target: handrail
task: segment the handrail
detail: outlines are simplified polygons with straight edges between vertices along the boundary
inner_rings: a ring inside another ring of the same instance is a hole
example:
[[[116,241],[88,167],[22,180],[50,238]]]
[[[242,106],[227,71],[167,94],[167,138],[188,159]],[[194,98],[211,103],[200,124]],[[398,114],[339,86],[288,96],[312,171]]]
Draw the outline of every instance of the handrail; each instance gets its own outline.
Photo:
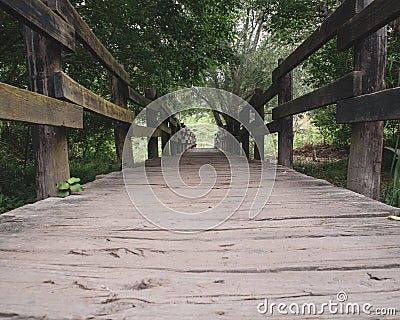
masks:
[[[34,30],[40,33],[45,34],[52,39],[58,42],[65,50],[75,52],[75,31],[72,25],[66,22],[58,16],[53,13],[42,1],[26,1],[4,0],[0,0],[0,9],[3,9]]]
[[[335,36],[339,28],[351,18],[355,15],[356,5],[354,0],[347,0],[340,5],[338,9],[325,19],[319,28],[315,31],[290,55],[272,72],[272,77],[275,84],[281,77],[290,72],[323,46]]]
[[[106,48],[75,9],[69,1],[65,0],[46,0],[50,8],[71,25],[74,27],[78,40],[87,48],[89,52],[109,70],[122,80],[128,85],[130,85],[130,76],[124,69],[123,65],[120,64]]]
[[[338,48],[341,52],[350,48],[350,47],[364,39],[400,16],[400,1],[396,0],[374,0],[370,5],[365,8],[341,27],[338,34]]]
[[[400,16],[400,0],[375,0],[363,10],[357,10],[357,0],[347,0],[320,25],[321,26],[287,57],[272,73],[273,83],[269,88],[253,95],[249,100],[250,104],[257,107],[263,106],[279,93],[279,79],[290,72],[322,47],[326,43],[337,35],[338,39],[338,50],[344,50],[366,38],[396,18]],[[272,109],[273,119],[277,120],[331,104],[339,103],[340,123],[347,123],[354,122],[356,118],[352,118],[349,111],[344,112],[344,106],[349,107],[351,102],[359,104],[370,100],[373,98],[356,98],[361,94],[362,73],[355,71],[350,74],[310,93]],[[378,94],[382,99],[380,108],[392,109],[397,118],[397,114],[390,105],[398,94],[397,90]],[[359,116],[360,120],[370,121],[391,119],[395,117],[381,111],[382,116]],[[275,132],[279,129],[278,125],[270,123]],[[349,120],[344,119],[347,115]]]
[[[36,153],[37,159],[47,170],[38,172],[37,194],[40,199],[57,194],[56,185],[61,181],[69,178],[67,140],[67,132],[63,127],[76,128],[83,128],[83,109],[88,110],[116,121],[114,126],[117,156],[122,157],[125,138],[128,134],[129,126],[135,120],[135,113],[127,109],[129,99],[141,107],[147,107],[152,101],[135,91],[131,84],[129,74],[98,38],[68,0],[32,0],[26,1],[0,0],[0,7],[29,27],[26,34],[29,46],[27,57],[29,75],[32,80],[31,86],[37,93],[31,92],[0,83],[0,119],[4,119],[31,123],[51,126],[45,139],[39,139],[39,148],[44,147]],[[110,73],[111,82],[110,89],[112,102],[104,99],[78,83],[62,71],[61,51],[75,52],[75,37]],[[181,130],[184,126],[171,115],[163,123],[152,129],[152,146],[154,150],[152,156],[158,156],[158,137],[161,137],[163,148],[171,141],[170,153],[183,151],[193,140],[194,134],[187,129]],[[147,137],[149,130],[142,129],[137,131]],[[175,133],[179,138],[179,142],[170,140]],[[162,107],[161,112],[168,115],[170,111]]]
[[[266,90],[259,89],[249,100],[256,109],[261,108],[274,97],[278,94],[278,106],[272,109],[272,121],[266,125],[270,130],[278,133],[278,164],[289,167],[293,167],[293,116],[314,109],[336,104],[336,123],[349,124],[363,123],[363,125],[352,125],[348,175],[348,188],[375,199],[379,198],[381,151],[383,140],[383,120],[400,119],[400,88],[385,90],[386,46],[386,31],[385,26],[390,22],[400,16],[400,0],[347,0],[323,22],[321,26],[284,60],[280,61],[279,65],[272,73],[273,84]],[[307,94],[293,100],[293,89],[292,70],[298,66],[337,35],[337,47],[339,52],[354,46],[354,65],[353,72]],[[248,141],[242,142],[243,148],[248,145]]]

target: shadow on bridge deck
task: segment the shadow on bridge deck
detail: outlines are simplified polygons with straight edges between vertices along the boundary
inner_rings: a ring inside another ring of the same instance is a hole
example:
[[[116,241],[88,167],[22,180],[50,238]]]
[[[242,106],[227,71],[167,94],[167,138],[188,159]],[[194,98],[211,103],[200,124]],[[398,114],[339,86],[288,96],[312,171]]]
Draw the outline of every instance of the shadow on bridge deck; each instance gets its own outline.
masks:
[[[213,230],[195,234],[180,234],[158,229],[136,212],[127,194],[121,173],[113,173],[86,185],[86,190],[81,194],[62,199],[51,198],[13,211],[0,217],[0,317],[10,319],[213,319],[261,319],[272,314],[260,315],[256,307],[267,298],[269,302],[291,304],[314,303],[318,306],[331,300],[337,303],[337,292],[347,292],[348,302],[373,305],[371,311],[378,307],[397,308],[400,295],[400,272],[399,225],[385,218],[395,209],[349,191],[281,167],[277,167],[276,182],[268,204],[255,220],[248,220],[247,213],[239,212]],[[180,163],[183,180],[196,176],[199,165],[211,161],[220,176],[207,201],[199,202],[194,207],[212,207],[229,184],[229,166],[220,154],[212,150],[191,150]],[[151,183],[154,191],[164,193],[167,188],[154,174]],[[190,201],[174,202],[170,204],[185,211],[191,205]],[[312,318],[332,319],[338,317],[325,309],[325,313]],[[149,167],[150,172],[157,173],[159,161],[154,160]],[[397,316],[376,316],[377,319],[395,319]],[[255,162],[250,164],[253,169],[260,165]],[[276,307],[273,314],[279,318]],[[370,318],[361,312],[361,318]]]

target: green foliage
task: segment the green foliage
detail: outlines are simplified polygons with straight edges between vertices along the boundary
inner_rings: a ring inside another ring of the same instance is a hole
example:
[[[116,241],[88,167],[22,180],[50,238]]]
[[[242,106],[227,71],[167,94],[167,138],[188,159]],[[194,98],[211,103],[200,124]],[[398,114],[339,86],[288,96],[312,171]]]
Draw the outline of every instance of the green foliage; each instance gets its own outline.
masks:
[[[316,127],[322,137],[324,144],[343,145],[348,145],[350,142],[351,129],[349,125],[336,125],[336,106],[329,106],[319,109],[318,111],[312,112],[312,122]]]
[[[293,144],[295,149],[301,147],[305,145],[316,145],[320,143],[324,140],[322,136],[316,126],[312,123],[312,119],[308,113],[300,115],[294,116],[293,126],[294,134],[294,142]]]
[[[340,4],[341,0],[257,0],[253,0],[254,5],[262,9],[264,13],[269,19],[268,23],[265,28],[281,43],[286,44],[298,44],[310,35],[322,22],[327,16],[331,12]]]
[[[182,112],[178,114],[178,118],[184,122],[191,130],[196,136],[197,147],[202,148],[202,147],[209,148],[214,145],[214,139],[215,135],[218,131],[218,128],[215,123],[214,118],[211,111],[207,110],[198,110],[195,109]]]
[[[295,163],[294,169],[300,172],[313,177],[326,180],[335,185],[341,187],[346,187],[347,175],[347,169],[348,163],[347,159],[333,162],[309,163]]]
[[[82,184],[84,184],[94,180],[97,175],[104,174],[120,170],[122,165],[114,160],[103,158],[96,158],[94,159],[90,158],[86,159],[82,158],[77,159],[70,159],[70,166],[71,176],[79,176],[81,180]]]
[[[57,187],[58,191],[58,197],[62,197],[62,198],[66,197],[70,195],[74,192],[79,192],[83,191],[83,187],[80,183],[81,179],[79,178],[72,177],[66,181],[61,181]]]
[[[83,6],[81,1],[76,1],[78,11],[100,39],[126,68],[132,77],[132,83],[137,86],[138,91],[148,87],[155,87],[163,94],[177,86],[188,86],[200,80],[201,72],[210,66],[229,60],[233,54],[227,42],[233,37],[234,13],[239,3],[237,0],[209,1],[196,0],[173,2],[166,0],[145,1],[141,0],[116,0],[112,1],[100,0],[86,0]],[[84,69],[87,79],[98,79],[99,71],[91,59],[87,59],[87,54],[81,52],[77,55],[68,56],[68,64],[71,73],[79,77],[81,73],[79,69]]]
[[[304,67],[307,71],[308,77],[304,80],[308,85],[316,87],[321,87],[343,76],[352,70],[353,58],[352,52],[350,51],[342,53],[337,51],[336,46],[336,39],[332,40],[312,56],[304,63]],[[311,112],[312,118],[312,122],[317,128],[323,138],[323,143],[344,145],[350,143],[350,135],[351,133],[349,125],[340,125],[336,124],[336,106],[328,106],[328,107],[316,110]]]
[[[84,130],[70,130],[68,135],[69,153],[70,158],[75,159],[83,158],[84,159],[92,158],[94,159],[98,157],[109,159],[115,159],[115,150],[113,126],[111,120],[85,111],[84,114]]]
[[[23,30],[22,25],[3,11],[0,11],[1,40],[0,45],[0,81],[20,87],[27,87],[25,55],[23,39]]]
[[[29,163],[26,166],[22,163],[12,161],[10,162],[5,156],[0,156],[0,214],[26,204],[36,202],[35,190],[34,169],[33,164]]]
[[[385,149],[392,151],[393,154],[392,159],[390,171],[390,177],[392,181],[392,184],[388,183],[384,194],[383,201],[388,204],[393,206],[400,207],[400,163],[399,158],[400,150],[397,148],[399,147],[400,135],[398,135],[396,143],[395,148],[390,148],[386,147]]]

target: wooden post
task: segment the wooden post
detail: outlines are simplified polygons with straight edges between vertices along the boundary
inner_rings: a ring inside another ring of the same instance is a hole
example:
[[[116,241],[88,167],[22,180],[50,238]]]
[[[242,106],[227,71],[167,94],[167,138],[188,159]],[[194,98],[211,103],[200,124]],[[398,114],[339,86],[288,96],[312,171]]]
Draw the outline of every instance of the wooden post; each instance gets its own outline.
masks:
[[[176,155],[178,153],[177,146],[177,142],[175,141],[171,140],[170,143],[170,154],[172,155]],[[177,131],[178,133],[178,127],[170,122],[171,133],[171,137],[174,136]],[[176,124],[176,120],[174,117],[174,121]],[[175,135],[174,139],[175,140],[177,138]]]
[[[161,136],[161,142],[163,153],[166,155],[170,155],[170,148],[168,144],[168,143],[170,139],[170,135],[166,132],[162,131]],[[164,122],[167,126],[168,122],[169,121],[165,121],[167,122]]]
[[[33,143],[35,156],[36,186],[37,198],[40,200],[49,197],[57,195],[57,187],[60,181],[67,180],[70,176],[68,157],[67,132],[65,128],[41,125],[33,125],[32,129]],[[42,36],[29,28],[25,26],[25,44],[26,52],[27,72],[29,79],[29,90],[35,92],[54,98],[54,72],[61,71],[62,67],[61,54],[61,47],[55,42]]]
[[[384,124],[382,120],[375,122],[370,122],[353,124],[351,130],[351,139],[347,183],[349,189],[374,199],[379,199],[380,193],[380,180],[382,156],[383,144],[383,132]],[[387,43],[387,28],[385,27],[370,36],[361,43],[355,46],[355,57],[354,66],[356,71],[362,71],[363,75],[363,80],[362,93],[366,94],[386,89],[385,81],[386,73]],[[358,12],[370,4],[374,0],[357,0],[357,10]]]
[[[128,108],[128,86],[120,79],[110,72],[109,74],[110,80],[111,98],[112,102],[126,109]],[[118,162],[122,160],[122,155],[123,153],[125,140],[131,124],[119,121],[114,120],[114,131],[115,143]],[[133,154],[132,159],[133,161]]]
[[[183,123],[179,123],[178,128],[178,154],[179,154],[183,153],[184,149],[183,148],[183,130],[181,130],[185,127],[183,127]]]
[[[168,143],[170,139],[170,135],[166,132],[162,130],[161,133],[161,140],[162,152],[166,155],[170,155],[170,149]],[[169,123],[168,117],[163,123],[168,127]],[[161,116],[164,117],[163,113]]]
[[[157,158],[158,156],[158,138],[156,137],[152,137],[148,139],[148,158],[150,159]],[[158,126],[157,121],[157,112],[148,108],[146,108],[146,116],[147,126],[154,128]],[[157,95],[157,91],[154,89],[146,89],[145,92],[145,97],[151,100],[156,100]]]
[[[242,129],[240,135],[242,147],[243,151],[248,159],[250,158],[250,150],[249,137],[249,133],[247,129],[246,130],[245,125],[248,126],[250,121],[250,112],[249,108],[243,108],[245,109],[241,110],[240,115],[239,117],[242,122]]]
[[[264,158],[264,136],[259,136],[261,137],[255,137],[255,140],[261,142],[260,147],[260,151],[255,143],[254,146],[254,159],[259,160],[263,160]],[[258,104],[254,106],[254,107],[264,122],[265,118],[265,116],[264,105],[260,105]],[[256,89],[255,91],[255,95],[257,96],[261,96],[263,92],[262,89]]]
[[[278,164],[289,168],[293,168],[293,116],[289,116],[279,120],[279,124],[280,130],[278,133]],[[292,73],[290,73],[279,79],[278,106],[293,99],[293,86]],[[279,59],[279,64],[283,63],[283,59]]]

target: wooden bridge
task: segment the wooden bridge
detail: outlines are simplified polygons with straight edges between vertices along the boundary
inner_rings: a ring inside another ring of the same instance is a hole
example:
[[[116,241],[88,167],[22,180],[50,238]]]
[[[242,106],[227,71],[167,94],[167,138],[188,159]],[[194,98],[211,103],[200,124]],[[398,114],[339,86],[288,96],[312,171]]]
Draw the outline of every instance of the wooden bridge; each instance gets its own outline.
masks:
[[[144,108],[157,98],[156,90],[146,88],[144,96],[133,90],[129,75],[98,39],[68,1],[58,0],[28,1],[0,0],[0,7],[24,23],[30,91],[0,83],[0,119],[28,122],[35,125],[37,194],[40,201],[0,216],[0,319],[176,319],[253,319],[271,317],[272,313],[261,314],[266,299],[275,306],[273,316],[279,317],[278,303],[321,306],[329,301],[372,305],[367,311],[350,318],[395,319],[399,311],[399,225],[385,218],[391,214],[397,214],[398,210],[371,199],[378,197],[382,151],[383,120],[400,119],[399,88],[385,90],[386,44],[386,25],[400,15],[400,2],[396,0],[346,0],[312,35],[278,66],[272,75],[273,83],[270,88],[257,90],[249,102],[263,119],[264,105],[278,94],[279,106],[273,109],[273,122],[267,124],[270,133],[278,133],[278,164],[264,162],[261,147],[255,150],[255,160],[249,160],[250,172],[258,172],[262,167],[277,172],[274,188],[267,204],[254,220],[247,218],[249,202],[244,202],[238,211],[223,224],[206,232],[195,234],[172,233],[156,227],[142,217],[132,204],[126,192],[121,173],[112,173],[86,185],[84,193],[63,199],[55,198],[58,183],[69,177],[68,152],[66,128],[83,128],[83,108],[114,120],[117,156],[122,158],[124,142],[135,114],[127,108],[128,100]],[[348,180],[349,188],[360,193],[335,187],[325,182],[292,171],[293,143],[293,115],[325,106],[337,103],[337,122],[353,124]],[[196,184],[200,179],[195,173],[203,164],[212,164],[219,177],[203,207],[214,207],[229,186],[225,178],[232,175],[225,156],[217,149],[187,149],[194,145],[193,134],[174,116],[165,116],[170,110],[148,108],[147,126],[138,130],[146,137],[150,127],[146,168],[152,172],[154,192],[163,193],[168,187],[161,174],[158,144],[172,156],[184,152],[179,167],[183,181],[191,179]],[[292,70],[336,36],[339,50],[354,48],[355,64],[351,73],[302,97],[293,100]],[[62,69],[61,53],[75,51],[75,36],[110,71],[112,102],[99,97],[70,78]],[[239,142],[248,158],[250,133],[239,123],[226,128]],[[258,189],[257,181],[237,171],[236,176],[251,189]],[[304,315],[300,318],[333,319],[341,316],[326,310],[322,315]],[[185,211],[191,201],[175,202],[175,209]],[[260,128],[255,135],[267,134]],[[160,126],[155,120],[165,117]],[[280,315],[287,320],[290,314]]]
[[[52,198],[29,205],[2,216],[0,227],[0,315],[7,319],[174,319],[262,319],[267,317],[258,313],[257,306],[266,298],[275,303],[329,303],[341,291],[346,292],[351,303],[369,303],[381,308],[398,308],[400,295],[400,250],[398,244],[400,227],[386,218],[394,209],[358,194],[278,166],[275,186],[267,206],[255,220],[248,220],[247,203],[227,222],[212,230],[196,234],[181,234],[159,229],[143,218],[134,208],[126,192],[121,173],[113,173],[86,185],[84,193],[63,199]],[[185,153],[181,166],[184,179],[192,177],[192,167],[211,162],[219,175],[226,176],[230,173],[224,157],[216,150],[194,150]],[[159,160],[150,160],[151,171],[159,174],[152,180],[155,194],[166,188],[159,169]],[[361,319],[396,319],[396,315],[373,317],[361,314]],[[202,204],[206,208],[220,197],[218,193]],[[222,181],[214,186],[218,192],[227,188],[227,183]],[[327,312],[315,318],[337,319]],[[175,207],[184,211],[187,206],[184,201]],[[256,170],[260,162],[251,162],[251,167]],[[255,180],[249,187],[256,187]]]

